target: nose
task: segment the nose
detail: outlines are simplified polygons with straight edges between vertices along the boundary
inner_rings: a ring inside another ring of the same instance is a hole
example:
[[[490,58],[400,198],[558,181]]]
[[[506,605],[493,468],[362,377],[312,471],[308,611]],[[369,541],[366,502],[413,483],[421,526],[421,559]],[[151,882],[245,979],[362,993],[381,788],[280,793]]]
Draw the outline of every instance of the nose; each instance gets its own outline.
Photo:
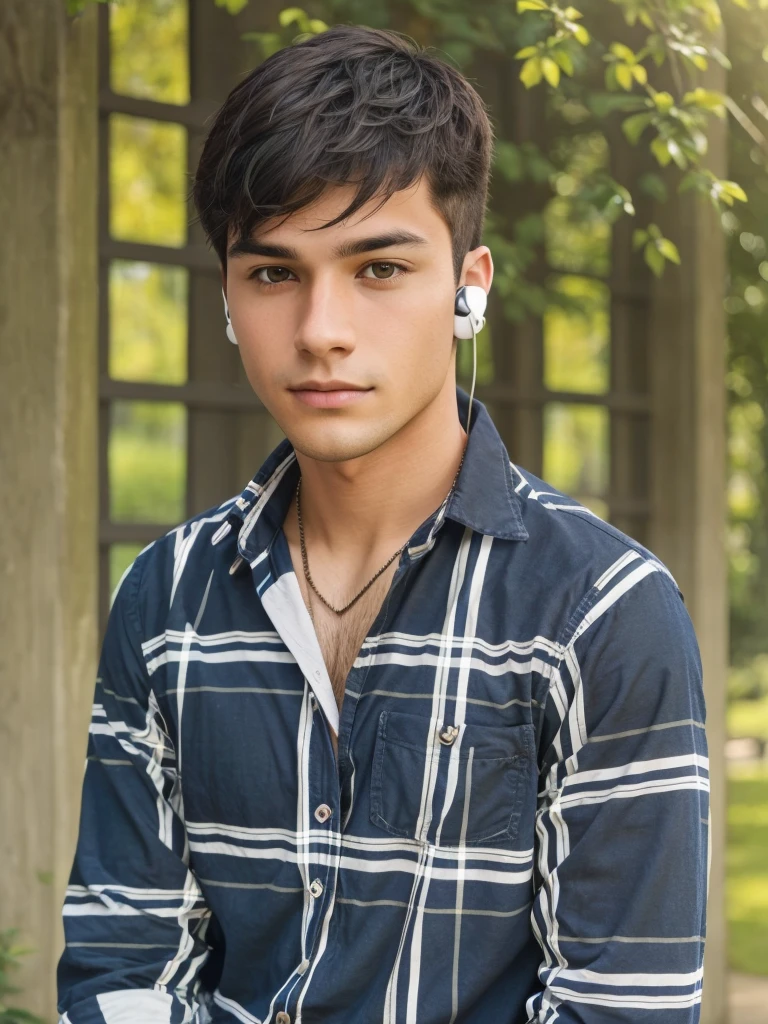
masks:
[[[298,352],[321,358],[336,350],[338,354],[345,354],[354,350],[354,339],[352,317],[352,296],[345,296],[341,287],[328,276],[316,279],[307,286],[304,303],[295,336],[295,346]]]

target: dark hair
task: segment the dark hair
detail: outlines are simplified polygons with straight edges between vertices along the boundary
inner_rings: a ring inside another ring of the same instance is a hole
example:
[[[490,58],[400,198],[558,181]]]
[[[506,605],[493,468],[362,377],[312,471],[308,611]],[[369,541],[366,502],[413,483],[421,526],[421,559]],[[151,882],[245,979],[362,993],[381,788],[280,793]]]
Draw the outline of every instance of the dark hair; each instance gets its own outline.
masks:
[[[204,231],[225,269],[229,230],[239,240],[248,238],[261,222],[276,216],[286,216],[318,199],[328,185],[357,184],[357,190],[348,208],[321,227],[329,227],[348,217],[374,197],[383,196],[377,209],[395,192],[409,187],[425,175],[431,201],[451,229],[454,276],[458,284],[465,253],[481,244],[494,135],[484,102],[463,75],[448,63],[433,56],[404,33],[351,25],[339,25],[278,51],[253,70],[231,92],[215,116],[203,148],[191,192]]]

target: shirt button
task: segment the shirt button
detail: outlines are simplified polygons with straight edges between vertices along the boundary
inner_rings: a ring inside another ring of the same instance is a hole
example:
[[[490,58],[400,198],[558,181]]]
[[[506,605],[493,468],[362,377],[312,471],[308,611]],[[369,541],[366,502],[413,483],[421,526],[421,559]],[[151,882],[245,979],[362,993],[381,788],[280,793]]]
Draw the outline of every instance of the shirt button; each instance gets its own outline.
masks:
[[[322,893],[324,888],[320,880],[316,879],[310,884],[309,889],[310,894],[315,898],[318,898]]]
[[[275,1018],[276,1024],[291,1024],[291,1019],[289,1014],[283,1011],[277,1013]]]
[[[321,823],[327,821],[332,815],[332,809],[326,804],[321,804],[316,809],[314,813],[315,818]]]

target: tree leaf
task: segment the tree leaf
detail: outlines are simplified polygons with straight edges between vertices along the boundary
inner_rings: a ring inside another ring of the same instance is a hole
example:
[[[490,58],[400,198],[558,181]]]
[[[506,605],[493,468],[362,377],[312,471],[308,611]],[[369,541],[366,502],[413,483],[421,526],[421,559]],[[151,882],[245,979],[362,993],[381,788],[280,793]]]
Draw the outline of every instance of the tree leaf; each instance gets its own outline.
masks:
[[[657,248],[664,258],[679,265],[681,261],[678,249],[672,241],[666,238],[659,238],[656,243]]]
[[[747,195],[743,188],[738,183],[733,181],[720,179],[719,183],[723,192],[728,195],[732,196],[734,198],[744,202],[748,201]]]
[[[670,138],[666,140],[667,150],[674,161],[679,168],[684,169],[689,165],[685,155],[677,142],[674,139]]]
[[[528,46],[521,49],[514,54],[514,58],[522,59],[532,57],[537,55],[539,51],[538,47],[534,45]]]
[[[686,105],[694,105],[706,110],[714,112],[724,112],[723,94],[719,92],[705,89],[701,87],[697,88],[684,94],[682,103]]]
[[[557,88],[560,80],[560,68],[556,61],[549,57],[544,57],[541,61],[541,66],[543,74],[547,81],[553,88]]]
[[[632,145],[636,145],[645,129],[652,121],[653,115],[649,113],[642,113],[629,116],[622,124],[622,129],[626,137]]]
[[[278,16],[278,20],[281,27],[287,27],[294,23],[299,23],[306,17],[306,13],[300,8],[296,7],[292,7],[281,10]],[[226,0],[227,4],[233,0]],[[241,2],[241,0],[235,0],[235,2]]]
[[[632,68],[632,74],[636,81],[643,85],[647,84],[647,72],[644,66],[640,64],[635,64]]]
[[[532,10],[549,10],[548,5],[542,0],[517,0],[517,13],[523,13]]]
[[[569,53],[561,48],[554,51],[552,55],[560,67],[567,75],[572,76],[574,72],[573,62]]]
[[[635,55],[631,48],[619,42],[613,42],[610,46],[610,51],[622,61],[630,64],[635,62]]]
[[[575,25],[572,29],[574,36],[582,46],[586,46],[590,40],[590,33],[581,25]]]
[[[701,176],[696,172],[690,171],[682,178],[677,190],[679,194],[692,189],[701,187]]]
[[[732,70],[732,63],[724,53],[715,46],[710,45],[709,50],[710,55],[714,58],[717,63],[726,70]]]
[[[615,76],[618,83],[624,90],[629,91],[632,89],[633,80],[632,71],[629,65],[620,63],[614,65],[615,68]]]
[[[660,202],[665,202],[668,196],[668,190],[666,184],[661,176],[653,172],[647,172],[638,179],[638,187],[646,194]]]
[[[668,113],[674,105],[674,99],[670,93],[665,91],[658,91],[653,96],[653,100],[658,110],[662,113]]]
[[[542,62],[540,57],[534,57],[527,60],[523,65],[519,74],[520,79],[527,88],[537,85],[542,80]]]
[[[655,244],[650,242],[645,245],[644,254],[645,262],[657,277],[662,275],[664,267],[664,257],[659,251]]]
[[[650,147],[651,151],[661,166],[666,166],[670,163],[671,155],[668,149],[666,141],[659,136],[652,140]]]

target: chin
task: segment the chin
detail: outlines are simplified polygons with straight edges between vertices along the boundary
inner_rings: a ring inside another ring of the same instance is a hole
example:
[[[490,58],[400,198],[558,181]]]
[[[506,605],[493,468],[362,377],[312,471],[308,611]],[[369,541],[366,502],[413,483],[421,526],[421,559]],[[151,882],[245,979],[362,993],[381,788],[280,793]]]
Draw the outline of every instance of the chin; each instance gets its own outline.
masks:
[[[323,462],[340,462],[352,460],[366,455],[378,448],[392,437],[397,428],[388,429],[389,425],[380,422],[376,424],[319,424],[307,425],[297,429],[295,423],[284,431],[297,452],[308,458]]]
[[[386,441],[387,437],[375,440],[361,437],[331,438],[310,437],[304,436],[299,437],[287,435],[297,452],[306,457],[321,462],[344,462],[359,458],[373,451]]]

